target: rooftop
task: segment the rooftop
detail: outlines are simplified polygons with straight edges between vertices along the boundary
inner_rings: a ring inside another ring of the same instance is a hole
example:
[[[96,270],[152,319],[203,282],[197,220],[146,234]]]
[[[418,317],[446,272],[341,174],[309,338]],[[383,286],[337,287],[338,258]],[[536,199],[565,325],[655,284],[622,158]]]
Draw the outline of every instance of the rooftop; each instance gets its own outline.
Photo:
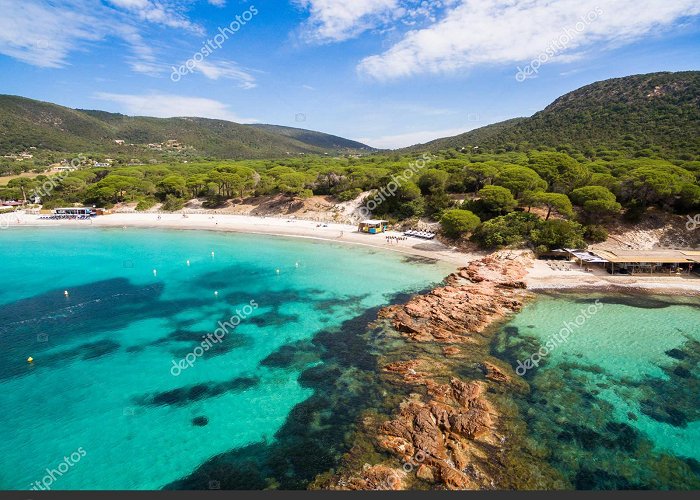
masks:
[[[601,250],[591,249],[589,253],[598,258],[613,263],[650,263],[667,264],[690,263],[700,263],[700,251],[688,250],[655,249],[653,250]]]

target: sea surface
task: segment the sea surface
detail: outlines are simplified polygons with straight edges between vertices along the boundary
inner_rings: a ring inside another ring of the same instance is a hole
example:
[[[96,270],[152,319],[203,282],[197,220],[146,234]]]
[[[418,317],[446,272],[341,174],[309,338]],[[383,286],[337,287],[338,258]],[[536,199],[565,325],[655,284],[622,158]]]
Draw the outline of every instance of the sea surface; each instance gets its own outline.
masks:
[[[432,288],[453,269],[447,265],[364,247],[296,239],[196,231],[46,228],[0,230],[3,251],[0,318],[0,489],[223,489],[306,488],[317,476],[336,466],[353,441],[352,432],[363,411],[386,407],[387,386],[379,383],[377,355],[402,345],[369,325],[382,305],[405,301],[409,294]],[[700,299],[693,297],[561,293],[541,294],[495,333],[491,353],[516,368],[528,359],[534,362],[521,374],[530,391],[504,395],[515,408],[513,428],[529,454],[546,460],[572,489],[700,488]]]
[[[527,424],[527,441],[532,453],[544,458],[561,473],[572,489],[696,489],[700,487],[700,297],[660,297],[636,295],[555,294],[541,296],[501,328],[493,343],[493,354],[509,362],[515,370],[529,359],[537,363],[519,370],[529,385],[529,393],[516,398],[518,407]]]
[[[19,228],[0,232],[2,276],[0,304],[0,489],[21,489],[304,488],[315,475],[333,466],[343,452],[344,433],[375,395],[357,381],[377,370],[372,356],[359,336],[380,307],[437,284],[452,270],[450,266],[363,247],[295,239],[195,231],[119,229]]]

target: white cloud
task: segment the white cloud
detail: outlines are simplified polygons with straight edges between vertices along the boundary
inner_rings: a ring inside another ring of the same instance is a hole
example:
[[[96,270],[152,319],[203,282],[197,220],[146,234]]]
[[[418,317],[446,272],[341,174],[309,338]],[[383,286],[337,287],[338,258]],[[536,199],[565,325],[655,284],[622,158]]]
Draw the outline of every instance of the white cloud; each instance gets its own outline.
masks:
[[[409,31],[399,42],[383,53],[364,58],[357,67],[360,73],[379,80],[385,80],[425,73],[446,73],[465,69],[482,64],[510,64],[529,61],[541,54],[568,29],[575,32],[560,54],[553,56],[560,61],[570,61],[581,55],[580,51],[602,42],[606,46],[616,46],[631,42],[652,32],[667,28],[681,18],[700,14],[700,4],[694,0],[463,0],[460,4],[448,9],[441,20],[426,28]],[[598,9],[602,11],[581,30],[576,29],[577,21]]]
[[[139,95],[98,92],[93,96],[100,100],[113,102],[119,104],[121,112],[130,115],[159,117],[163,118],[176,117],[199,117],[219,119],[242,123],[253,123],[259,120],[240,117],[230,110],[228,105],[219,101],[207,98],[194,97],[154,93]]]
[[[225,6],[226,2],[226,0],[208,0],[208,3],[215,6],[220,7],[221,7]]]
[[[393,149],[406,147],[440,138],[458,135],[468,131],[474,128],[474,125],[469,127],[444,129],[438,130],[428,130],[412,132],[402,134],[372,137],[365,137],[354,139],[357,141],[379,149]]]
[[[321,42],[340,41],[352,38],[363,32],[373,28],[395,15],[395,11],[398,7],[399,0],[297,0],[297,4],[310,11],[310,18],[305,28],[307,38],[313,40]]]
[[[0,53],[37,67],[59,68],[67,65],[70,54],[84,49],[91,44],[111,38],[121,39],[131,48],[131,55],[126,59],[135,71],[150,73],[163,71],[156,61],[153,49],[144,39],[144,31],[151,25],[182,29],[198,33],[202,32],[201,28],[187,20],[183,12],[189,4],[189,0],[172,0],[168,2],[159,2],[148,0],[110,0],[108,5],[90,0],[64,0],[60,3],[49,0],[0,0]]]
[[[183,13],[185,5],[179,5],[175,2],[166,3],[161,1],[141,0],[107,0],[110,4],[136,15],[140,20],[162,25],[172,28],[185,29],[197,32],[201,34],[203,32],[202,28],[189,21]]]
[[[93,16],[70,8],[56,6],[45,2],[5,0],[0,0],[0,53],[35,66],[54,68],[64,66],[69,52],[80,42],[93,42],[104,37],[104,31],[95,25],[96,21]]]
[[[416,26],[426,21],[435,22],[439,11],[461,0],[296,0],[292,0],[303,9],[309,11],[310,17],[303,27],[304,37],[309,41],[324,43],[338,42],[350,39],[358,36],[366,31],[376,29],[380,32],[389,32],[396,29],[389,25],[393,22],[399,22],[406,26]]]
[[[230,61],[213,61],[203,60],[195,65],[195,70],[200,72],[206,77],[213,80],[217,80],[221,78],[230,79],[237,81],[240,88],[247,89],[251,89],[257,87],[256,79],[253,75],[243,69],[234,62]]]

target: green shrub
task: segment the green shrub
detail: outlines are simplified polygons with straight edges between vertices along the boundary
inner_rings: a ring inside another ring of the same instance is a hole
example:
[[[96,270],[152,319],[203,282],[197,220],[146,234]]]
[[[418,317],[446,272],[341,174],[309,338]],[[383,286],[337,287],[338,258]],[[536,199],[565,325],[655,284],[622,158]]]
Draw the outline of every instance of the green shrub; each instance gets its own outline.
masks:
[[[157,202],[158,201],[152,198],[145,198],[147,199],[142,199],[140,200],[135,208],[136,211],[146,211],[152,208],[156,205]]]
[[[354,188],[342,192],[337,195],[337,199],[342,202],[344,202],[356,199],[363,191],[359,188]]]
[[[535,214],[523,212],[514,212],[507,215],[494,218],[483,223],[475,233],[473,239],[479,243],[484,248],[492,249],[506,247],[521,244],[528,240],[531,232],[541,221]]]
[[[440,220],[442,229],[445,234],[450,237],[455,238],[459,237],[463,235],[473,233],[479,226],[481,222],[478,216],[467,210],[457,209],[445,211]]]
[[[181,210],[184,206],[185,200],[176,197],[172,195],[166,195],[166,199],[162,206],[162,210],[170,212]]]
[[[540,221],[536,228],[531,231],[530,237],[531,243],[535,246],[545,246],[549,249],[562,248],[579,248],[585,246],[583,235],[583,228],[580,224],[576,222],[558,219],[553,219],[546,221]]]
[[[584,236],[586,240],[594,243],[603,242],[607,240],[608,236],[608,232],[606,228],[600,225],[589,225],[584,227]]]

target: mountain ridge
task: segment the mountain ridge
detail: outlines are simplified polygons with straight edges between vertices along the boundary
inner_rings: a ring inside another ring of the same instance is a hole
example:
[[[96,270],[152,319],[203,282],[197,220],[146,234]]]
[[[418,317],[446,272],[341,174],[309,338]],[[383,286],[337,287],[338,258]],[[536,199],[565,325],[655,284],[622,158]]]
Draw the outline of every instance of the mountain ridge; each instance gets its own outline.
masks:
[[[418,151],[476,147],[496,151],[500,149],[510,150],[543,147],[555,148],[566,144],[583,153],[602,147],[625,150],[641,151],[645,149],[655,150],[674,156],[691,155],[700,157],[700,71],[678,72],[662,72],[627,76],[594,82],[560,96],[542,110],[529,117],[506,120],[457,135],[438,139],[406,148],[402,151]]]
[[[290,154],[321,154],[370,152],[376,150],[361,143],[340,137],[310,130],[263,124],[247,125],[224,120],[195,117],[182,117],[162,118],[143,116],[132,116],[99,110],[76,109],[19,96],[0,95],[0,150],[3,154],[18,152],[31,148],[60,152],[86,151],[104,153],[117,153],[125,150],[114,141],[122,141],[126,144],[146,145],[174,140],[204,157],[236,159],[254,159],[286,156]]]

